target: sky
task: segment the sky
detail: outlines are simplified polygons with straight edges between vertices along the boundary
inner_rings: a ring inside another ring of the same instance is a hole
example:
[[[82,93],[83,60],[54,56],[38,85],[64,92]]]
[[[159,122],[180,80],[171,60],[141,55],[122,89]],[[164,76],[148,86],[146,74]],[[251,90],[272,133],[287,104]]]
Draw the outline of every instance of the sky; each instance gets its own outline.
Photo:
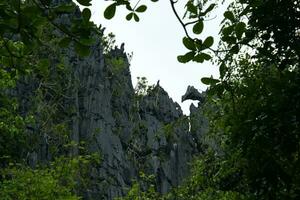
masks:
[[[154,84],[159,80],[161,85],[168,93],[170,97],[181,105],[182,109],[185,114],[189,114],[189,107],[192,101],[187,101],[181,104],[181,98],[190,84],[200,91],[206,91],[206,86],[199,81],[203,77],[219,77],[218,68],[207,62],[201,64],[191,62],[184,64],[177,62],[177,56],[185,54],[187,51],[182,43],[182,38],[185,36],[182,28],[171,9],[169,0],[160,0],[159,2],[153,3],[148,0],[141,1],[142,5],[144,1],[148,7],[145,13],[139,14],[140,20],[138,23],[131,21],[128,22],[125,17],[128,12],[125,8],[118,8],[115,17],[111,20],[104,19],[103,14],[106,7],[113,2],[110,1],[93,0],[90,8],[92,13],[91,20],[98,25],[101,24],[105,27],[105,35],[112,31],[116,36],[116,45],[120,45],[121,43],[125,43],[125,51],[129,53],[133,52],[133,56],[130,64],[133,86],[135,86],[137,81],[137,77],[146,77],[150,85]],[[205,39],[205,36],[213,35],[216,40],[219,30],[219,25],[224,12],[224,6],[223,6],[210,16],[214,20],[205,21],[203,34],[201,34],[201,38]],[[186,0],[178,0],[177,10],[183,15],[183,6]]]

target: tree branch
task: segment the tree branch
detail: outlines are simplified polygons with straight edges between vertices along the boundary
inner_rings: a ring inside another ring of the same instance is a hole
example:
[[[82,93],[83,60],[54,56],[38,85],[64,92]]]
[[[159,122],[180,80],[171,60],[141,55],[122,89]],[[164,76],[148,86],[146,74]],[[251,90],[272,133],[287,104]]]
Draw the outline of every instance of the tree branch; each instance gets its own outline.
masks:
[[[189,35],[187,30],[186,27],[186,26],[181,19],[178,14],[176,10],[175,5],[178,1],[176,1],[170,0],[171,7],[173,11],[173,12],[178,20],[182,26],[184,30],[187,37],[191,39],[192,39]]]

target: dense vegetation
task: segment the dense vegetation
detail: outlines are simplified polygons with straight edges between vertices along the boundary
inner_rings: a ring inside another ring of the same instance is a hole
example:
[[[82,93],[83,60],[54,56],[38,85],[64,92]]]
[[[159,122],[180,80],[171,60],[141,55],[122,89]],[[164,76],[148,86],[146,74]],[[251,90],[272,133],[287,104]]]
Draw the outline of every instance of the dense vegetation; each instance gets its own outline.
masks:
[[[67,90],[73,83],[64,78],[71,72],[60,50],[72,43],[78,54],[82,56],[89,54],[89,45],[95,42],[89,38],[93,32],[100,34],[99,29],[89,21],[87,14],[82,14],[83,17],[78,16],[75,5],[71,3],[56,3],[49,1],[22,1],[16,0],[8,1],[0,0],[0,7],[0,143],[0,199],[79,199],[80,194],[89,183],[84,178],[90,166],[99,161],[99,156],[84,150],[84,144],[78,144],[72,141],[71,135],[68,125],[71,107],[61,107],[63,103],[69,101]],[[44,145],[52,147],[46,150],[52,153],[44,158],[38,158],[39,147]],[[71,26],[63,25],[57,21],[62,14],[68,15]],[[17,89],[33,86],[26,93],[21,95]],[[83,152],[79,155],[73,151],[78,148]]]
[[[188,51],[185,55],[178,56],[178,61],[184,63],[192,61],[201,63],[208,59],[219,65],[220,79],[202,78],[202,82],[209,85],[204,109],[210,124],[210,131],[203,140],[203,154],[195,159],[191,175],[182,186],[163,196],[157,193],[150,180],[148,189],[142,191],[138,183],[134,185],[125,199],[281,199],[299,199],[300,193],[300,154],[299,122],[300,74],[299,70],[300,50],[300,3],[296,0],[234,0],[224,14],[224,18],[220,32],[221,41],[217,49],[213,49],[214,38],[210,36],[204,39],[200,37],[208,16],[220,2],[193,0],[187,1],[184,19],[179,17],[174,6],[177,1],[170,0],[171,7],[186,32],[183,42]],[[87,56],[94,41],[90,39],[92,34],[101,34],[98,28],[89,21],[92,12],[86,7],[80,17],[73,3],[54,3],[50,0],[14,0],[8,1],[0,0],[0,7],[0,172],[0,197],[6,199],[78,199],[86,184],[84,180],[80,181],[92,163],[100,161],[97,156],[83,151],[81,157],[72,153],[72,147],[80,145],[72,143],[66,123],[60,123],[68,118],[68,112],[59,119],[50,118],[58,112],[56,108],[61,101],[65,101],[64,90],[70,83],[64,82],[61,75],[68,74],[68,66],[64,66],[63,55],[57,55],[57,49],[73,46],[80,56]],[[26,153],[31,151],[34,143],[38,143],[41,136],[33,136],[30,131],[37,124],[43,125],[41,134],[47,133],[60,148],[52,149],[52,154],[58,157],[50,162],[41,163],[33,169],[29,167]],[[34,102],[39,106],[26,111],[22,110],[21,100],[12,92],[17,85],[28,80],[38,81],[39,85],[34,91]],[[117,7],[124,6],[129,12],[125,19],[139,21],[138,14],[147,10],[146,4],[131,6],[128,0],[115,0],[104,12],[105,17],[109,19],[113,18]],[[60,14],[71,14],[67,25],[58,24],[57,20]],[[76,0],[80,5],[89,6],[91,0]],[[48,70],[55,71],[58,76],[51,77]],[[58,63],[59,68],[52,69],[53,63]],[[52,59],[45,59],[51,51]],[[37,115],[37,108],[43,115]],[[53,82],[61,83],[53,87]],[[67,167],[72,173],[64,171]],[[192,27],[190,34],[188,26]],[[26,188],[30,183],[31,189]]]

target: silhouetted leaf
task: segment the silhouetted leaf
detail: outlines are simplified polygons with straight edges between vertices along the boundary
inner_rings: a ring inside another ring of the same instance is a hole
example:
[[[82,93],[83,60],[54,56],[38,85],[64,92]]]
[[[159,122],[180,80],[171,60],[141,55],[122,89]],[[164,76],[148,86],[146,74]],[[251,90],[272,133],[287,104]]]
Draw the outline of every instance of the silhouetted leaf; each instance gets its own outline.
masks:
[[[86,8],[84,8],[82,12],[82,16],[84,20],[85,21],[89,21],[91,16],[91,12],[90,9]]]
[[[199,39],[196,38],[194,42],[195,43],[195,47],[199,50],[202,50],[202,41],[203,40]]]
[[[90,6],[91,4],[91,2],[90,4],[91,0],[76,0],[80,5],[85,6]]]
[[[139,22],[139,18],[137,14],[135,13],[133,13],[134,20],[137,22]]]
[[[127,4],[126,7],[127,10],[133,11],[133,10],[130,4]]]
[[[201,82],[204,84],[209,85],[213,85],[220,82],[221,81],[217,79],[213,79],[211,76],[211,78],[205,77],[203,78],[201,78]]]
[[[195,52],[191,51],[192,52],[189,52],[184,55],[182,55],[177,57],[178,61],[182,63],[186,63],[190,61],[194,58]]]
[[[147,10],[147,6],[146,5],[143,5],[139,6],[136,10],[136,12],[145,12]]]
[[[116,3],[114,3],[112,4],[105,9],[104,13],[104,17],[107,19],[112,19],[114,17],[116,10]]]
[[[235,29],[236,35],[238,39],[241,39],[244,32],[245,32],[246,28],[246,24],[244,22],[240,22],[236,24]]]
[[[188,11],[194,14],[197,14],[198,9],[197,8],[193,3],[194,2],[190,1],[186,4],[187,10]]]
[[[222,79],[225,75],[227,71],[227,68],[225,64],[223,63],[222,63],[219,68],[220,78]]]
[[[223,36],[221,39],[229,44],[235,44],[236,42],[236,37],[230,36]]]
[[[194,42],[191,38],[185,37],[183,39],[183,43],[186,48],[190,50],[195,51],[196,49],[195,43]]]
[[[213,10],[216,5],[217,4],[212,3],[214,4],[212,4],[206,9],[204,13],[206,14],[211,11]]]
[[[203,25],[203,20],[199,20],[193,27],[193,31],[195,34],[199,34],[203,31],[204,23]]]
[[[231,11],[227,11],[224,13],[224,17],[227,19],[228,19],[233,22],[235,21],[235,18],[232,12]]]
[[[204,47],[208,48],[212,46],[214,42],[214,40],[212,36],[207,37],[204,41],[203,44]]]
[[[224,36],[228,36],[229,35],[233,32],[234,28],[234,26],[229,26],[224,28],[223,27],[222,33]]]
[[[203,53],[200,54],[203,56],[204,60],[210,60],[212,58],[209,54]]]
[[[237,44],[233,46],[230,50],[231,53],[236,54],[239,52],[239,45]]]
[[[202,54],[197,54],[199,55],[196,55],[193,59],[194,62],[203,63],[204,62],[204,58]]]
[[[201,53],[197,55],[193,58],[193,61],[200,63],[202,63],[206,60],[210,60],[211,58],[212,57],[208,54],[204,53]]]
[[[126,18],[129,22],[132,18],[134,13],[132,11],[131,13],[127,14]]]

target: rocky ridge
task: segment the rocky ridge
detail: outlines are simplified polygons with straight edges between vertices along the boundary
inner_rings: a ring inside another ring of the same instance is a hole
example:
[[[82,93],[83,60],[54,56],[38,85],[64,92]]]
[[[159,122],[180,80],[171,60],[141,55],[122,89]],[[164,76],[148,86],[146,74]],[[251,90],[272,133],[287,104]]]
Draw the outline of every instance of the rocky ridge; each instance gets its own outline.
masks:
[[[128,59],[123,49],[115,48],[104,56],[101,36],[95,35],[96,42],[92,48],[91,55],[85,58],[80,58],[72,47],[62,50],[61,54],[64,55],[64,63],[71,70],[61,78],[69,86],[62,89],[65,96],[58,113],[68,113],[63,117],[57,117],[56,124],[67,120],[72,140],[77,143],[84,143],[89,152],[101,153],[102,161],[99,165],[93,167],[90,173],[91,186],[84,193],[84,199],[105,199],[110,200],[116,197],[124,195],[134,179],[138,179],[140,172],[154,175],[157,192],[166,193],[173,187],[177,187],[188,174],[189,170],[189,163],[194,155],[200,152],[201,136],[207,131],[207,123],[203,117],[201,110],[202,95],[193,88],[188,90],[183,99],[201,100],[198,107],[191,105],[191,116],[184,116],[180,106],[170,98],[165,90],[158,84],[146,93],[138,98],[132,85]],[[35,127],[29,127],[32,134],[37,134],[41,136],[39,146],[34,148],[28,154],[28,161],[32,167],[41,161],[48,161],[52,159],[51,145],[57,142],[54,138],[50,138],[45,130],[39,125]],[[25,114],[33,104],[30,97],[39,87],[34,80],[26,80],[18,86],[16,93],[22,100],[22,109]],[[52,78],[58,76],[56,61],[52,61]],[[35,115],[42,119],[41,108],[35,108]],[[68,16],[61,16],[61,23],[68,24]],[[75,147],[72,153],[77,154],[81,153],[79,148]],[[49,59],[55,60],[55,56],[50,55]]]

